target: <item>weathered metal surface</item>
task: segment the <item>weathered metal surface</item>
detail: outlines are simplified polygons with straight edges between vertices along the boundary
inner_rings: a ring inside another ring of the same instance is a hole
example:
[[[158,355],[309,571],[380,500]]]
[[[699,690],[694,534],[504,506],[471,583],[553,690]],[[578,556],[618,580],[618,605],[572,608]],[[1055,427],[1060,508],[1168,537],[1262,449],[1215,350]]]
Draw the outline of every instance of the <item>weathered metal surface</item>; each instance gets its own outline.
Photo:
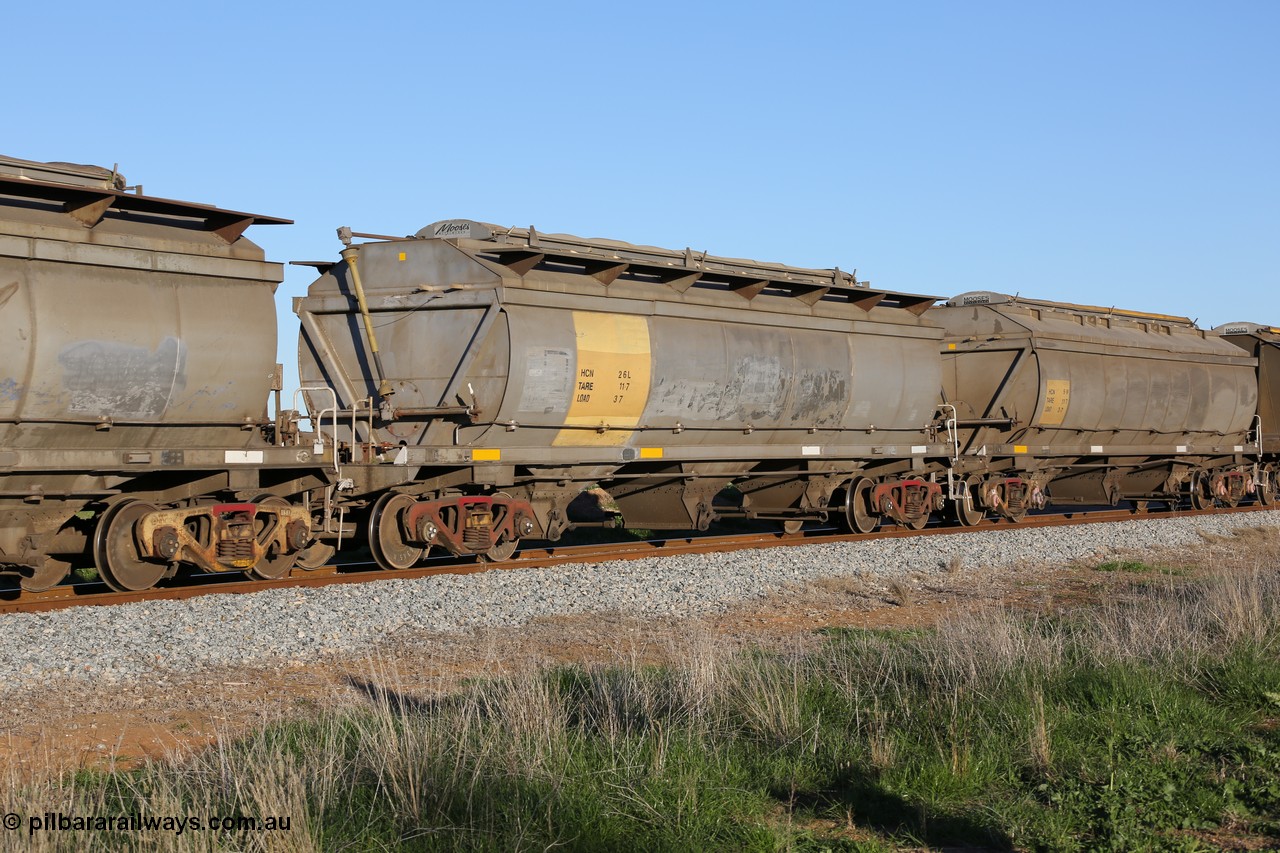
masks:
[[[119,214],[134,214],[136,219],[151,217],[173,217],[163,226],[203,232],[216,237],[223,244],[235,244],[248,227],[255,224],[289,224],[289,220],[223,209],[207,205],[143,195],[139,186],[134,193],[126,192],[123,177],[117,172],[98,167],[56,163],[43,164],[0,156],[0,194],[12,198],[31,199],[35,205],[57,210],[87,228],[95,228],[107,218],[120,218]],[[117,216],[107,217],[108,211],[116,211]]]
[[[1008,514],[1050,487],[1055,501],[1117,502],[1123,498],[1176,500],[1181,494],[1213,502],[1207,478],[1241,471],[1256,404],[1255,360],[1185,318],[1023,299],[985,291],[959,295],[930,315],[946,329],[942,353],[944,395],[955,410],[959,470],[1015,473],[1027,482],[1009,490],[1013,477],[981,492],[985,507]]]
[[[872,505],[883,515],[903,525],[917,529],[923,528],[934,510],[942,508],[942,490],[939,484],[915,478],[904,480],[890,480],[874,487],[871,497]]]
[[[404,541],[429,546],[439,545],[453,555],[486,554],[503,541],[515,542],[536,532],[534,512],[529,502],[500,495],[496,496],[475,496],[414,503],[403,512]]]
[[[0,571],[18,571],[29,588],[45,585],[62,570],[54,556],[89,546],[123,589],[151,583],[179,560],[209,568],[246,568],[268,578],[287,571],[315,531],[332,538],[365,526],[387,565],[410,564],[435,540],[451,551],[501,559],[536,528],[551,540],[576,523],[705,528],[723,514],[797,522],[840,513],[854,529],[870,529],[883,518],[918,527],[948,499],[970,525],[988,511],[1015,518],[1053,493],[1078,499],[1190,497],[1196,505],[1227,504],[1276,491],[1276,329],[1225,329],[1229,343],[1182,318],[973,293],[923,318],[934,297],[877,290],[848,274],[453,220],[438,222],[403,240],[342,229],[343,261],[314,264],[322,275],[295,305],[302,323],[300,363],[315,435],[303,434],[293,411],[265,423],[268,391],[278,389],[272,293],[281,271],[241,234],[252,224],[284,221],[131,193],[116,170],[0,159],[0,376]],[[585,484],[603,483],[612,502],[603,520],[573,513]],[[74,514],[88,505],[100,521],[83,524]]]
[[[455,220],[429,225],[415,237],[349,246],[294,305],[301,319],[300,374],[304,385],[334,389],[338,415],[329,428],[354,464],[342,470],[354,498],[396,486],[448,501],[447,488],[505,489],[531,505],[542,535],[554,540],[571,525],[604,523],[575,517],[570,507],[586,484],[601,483],[628,524],[659,529],[706,528],[726,507],[716,496],[729,482],[744,480],[751,494],[725,511],[753,517],[823,517],[831,495],[850,475],[868,469],[883,477],[925,471],[925,458],[949,455],[936,426],[939,330],[921,317],[935,298],[876,290],[844,272],[784,266]],[[413,558],[380,498],[372,520],[389,566]],[[387,475],[388,460],[403,473]]]
[[[1260,428],[1262,448],[1265,453],[1273,455],[1280,452],[1280,328],[1264,324],[1245,322],[1234,322],[1218,326],[1213,331],[1258,360],[1257,376],[1258,392],[1257,412],[1259,421],[1255,429]]]
[[[1280,498],[1280,389],[1280,328],[1264,324],[1244,322],[1234,322],[1219,326],[1213,330],[1257,359],[1258,406],[1250,437],[1254,443],[1253,452],[1246,457],[1251,461],[1249,481],[1244,486],[1246,495],[1256,495],[1263,504],[1272,505]]]
[[[141,557],[166,561],[179,560],[193,564],[206,571],[222,571],[251,569],[272,556],[288,554],[303,549],[311,539],[310,513],[300,507],[245,502],[150,512],[137,521],[135,534]]]
[[[927,432],[936,404],[938,331],[919,317],[932,298],[870,290],[837,270],[806,270],[456,221],[436,224],[420,234],[446,230],[454,239],[423,238],[356,245],[363,287],[393,393],[374,437],[378,442],[463,450],[455,460],[555,464],[774,456],[805,459],[849,455],[855,445],[889,459],[942,451]],[[318,279],[296,306],[305,330],[299,347],[302,384],[329,384],[340,390],[340,409],[361,398],[378,398],[378,380],[345,262]]]
[[[76,185],[108,190],[123,191],[127,182],[124,177],[116,170],[93,165],[74,164],[62,162],[44,162],[32,161],[0,155],[0,176],[30,181],[51,182],[67,185]]]
[[[61,208],[67,193],[81,191],[75,187],[0,176],[0,425],[0,447],[112,447],[165,445],[151,425],[183,426],[171,432],[174,446],[237,446],[249,436],[229,432],[264,419],[276,333],[272,292],[281,278],[281,266],[264,262],[261,249],[243,238],[230,245],[215,231],[222,220],[282,221],[102,189],[109,206],[91,229]],[[129,429],[134,426],[148,429],[144,438]]]
[[[285,220],[126,192],[123,178],[113,170],[0,158],[0,510],[0,571],[35,564],[46,553],[63,553],[69,538],[61,533],[84,507],[128,492],[145,501],[189,499],[209,490],[254,489],[267,459],[297,465],[299,449],[270,448],[261,435],[274,368],[276,331],[273,291],[282,277],[280,264],[265,262],[261,248],[240,236],[248,226]]]
[[[1170,451],[1179,446],[1234,446],[1243,443],[1253,417],[1257,400],[1253,359],[1182,318],[1121,312],[977,293],[958,296],[929,315],[945,328],[942,380],[947,400],[957,407],[959,419],[1010,418],[1014,427],[961,428],[963,451],[993,442],[1034,446],[1037,453],[1076,452],[1082,446],[1104,448],[1093,453],[1113,455],[1119,452]]]

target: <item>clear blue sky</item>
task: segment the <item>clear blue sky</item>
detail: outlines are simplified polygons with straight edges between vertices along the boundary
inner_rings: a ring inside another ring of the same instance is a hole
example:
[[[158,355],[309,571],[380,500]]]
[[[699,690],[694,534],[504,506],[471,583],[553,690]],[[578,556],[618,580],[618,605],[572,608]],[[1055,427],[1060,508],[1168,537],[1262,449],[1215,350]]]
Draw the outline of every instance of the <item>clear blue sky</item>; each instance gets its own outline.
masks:
[[[335,227],[404,235],[438,219],[460,217],[794,264],[857,270],[880,288],[948,295],[976,288],[1187,315],[1207,326],[1238,319],[1280,323],[1280,2],[925,2],[861,3],[223,3],[17,4],[6,10],[3,67],[10,85],[0,154],[119,166],[146,193],[296,219],[297,225],[250,231],[275,260],[335,258]],[[296,362],[290,297],[302,293],[312,276],[294,267],[280,290],[282,362]]]

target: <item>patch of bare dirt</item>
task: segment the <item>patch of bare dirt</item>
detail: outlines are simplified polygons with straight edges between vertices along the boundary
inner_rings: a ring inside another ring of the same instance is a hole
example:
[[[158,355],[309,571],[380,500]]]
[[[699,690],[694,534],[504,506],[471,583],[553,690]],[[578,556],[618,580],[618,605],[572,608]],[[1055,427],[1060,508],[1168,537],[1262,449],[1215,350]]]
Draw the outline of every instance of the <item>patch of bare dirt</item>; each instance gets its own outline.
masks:
[[[209,670],[193,676],[162,675],[151,681],[112,686],[66,686],[7,699],[0,707],[0,762],[15,769],[14,779],[34,779],[82,768],[128,768],[150,760],[173,758],[208,747],[220,738],[237,737],[274,721],[368,701],[371,673],[395,670],[398,692],[420,697],[440,695],[468,679],[560,663],[607,663],[620,660],[661,663],[678,654],[669,637],[701,631],[730,646],[791,647],[813,640],[817,629],[835,627],[875,629],[928,628],[959,612],[988,606],[1061,615],[1106,600],[1140,596],[1149,586],[1182,583],[1199,572],[1184,553],[1144,556],[1164,570],[1146,573],[1100,571],[1084,566],[970,570],[954,560],[941,571],[887,581],[876,578],[827,579],[709,616],[683,621],[610,615],[548,618],[517,628],[489,628],[461,635],[402,638],[372,657],[285,664],[276,669]],[[1210,543],[1208,549],[1235,551],[1257,547],[1246,535],[1240,542]]]

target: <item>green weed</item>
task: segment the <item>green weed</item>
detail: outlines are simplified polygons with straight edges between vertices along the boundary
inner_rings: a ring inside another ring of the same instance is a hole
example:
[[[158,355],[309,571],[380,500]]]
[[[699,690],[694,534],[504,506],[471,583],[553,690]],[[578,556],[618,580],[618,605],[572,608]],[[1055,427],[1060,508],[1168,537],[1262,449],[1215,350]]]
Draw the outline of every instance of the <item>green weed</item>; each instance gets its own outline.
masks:
[[[1152,566],[1137,560],[1126,559],[1124,560],[1118,560],[1106,561],[1094,566],[1094,570],[1104,572],[1114,572],[1147,573],[1158,571],[1157,567]]]
[[[1262,572],[1151,593],[1146,603],[1102,607],[1063,619],[1020,617],[1004,611],[959,616],[931,631],[830,630],[804,650],[729,652],[704,637],[671,637],[673,665],[572,666],[476,681],[445,697],[410,696],[393,669],[376,666],[355,686],[367,699],[366,707],[276,726],[173,767],[157,765],[129,774],[85,774],[60,789],[26,792],[28,802],[66,801],[68,808],[292,816],[290,837],[219,836],[216,844],[244,849],[474,850],[853,851],[952,846],[1039,850],[1201,850],[1237,841],[1257,849],[1280,846],[1280,579]],[[154,839],[164,849],[201,849],[208,837]],[[98,846],[127,848],[138,840],[112,835]]]

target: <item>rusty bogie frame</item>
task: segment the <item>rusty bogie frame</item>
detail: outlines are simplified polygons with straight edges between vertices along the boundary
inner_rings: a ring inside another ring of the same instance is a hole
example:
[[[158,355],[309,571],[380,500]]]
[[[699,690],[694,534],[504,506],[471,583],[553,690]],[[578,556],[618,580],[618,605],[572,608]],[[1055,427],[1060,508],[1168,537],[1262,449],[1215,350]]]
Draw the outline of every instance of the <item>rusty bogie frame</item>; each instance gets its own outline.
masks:
[[[1048,504],[1048,496],[1044,486],[1036,480],[1013,477],[996,477],[985,480],[981,488],[981,503],[988,510],[1010,520],[1018,520],[1025,516],[1029,509],[1043,509]]]
[[[481,496],[468,496],[417,502],[404,510],[401,524],[404,541],[426,547],[439,545],[455,556],[484,555],[505,543],[513,543],[534,533],[538,528],[533,509],[529,502],[501,494]]]
[[[938,483],[916,478],[883,482],[873,489],[873,504],[881,514],[890,518],[899,524],[914,529],[920,529],[924,527],[934,509],[942,509],[944,501],[942,488]]]
[[[251,503],[227,503],[150,512],[136,522],[135,534],[139,555],[150,560],[189,563],[205,571],[218,572],[250,570],[262,563],[302,550],[312,538],[310,515],[305,509],[271,502]]]
[[[1210,475],[1210,489],[1215,501],[1222,505],[1234,507],[1241,502],[1249,491],[1251,479],[1246,472],[1236,469],[1223,471],[1217,471]]]

